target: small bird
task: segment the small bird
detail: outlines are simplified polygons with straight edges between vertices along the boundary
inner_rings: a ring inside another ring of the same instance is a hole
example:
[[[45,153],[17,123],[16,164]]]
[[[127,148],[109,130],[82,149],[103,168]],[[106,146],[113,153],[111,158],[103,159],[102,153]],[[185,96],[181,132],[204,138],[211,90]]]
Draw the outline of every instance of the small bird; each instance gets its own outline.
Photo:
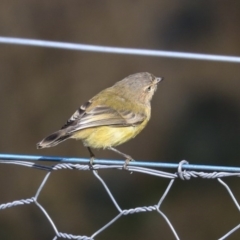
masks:
[[[37,143],[37,149],[52,147],[70,138],[79,140],[80,139],[88,150],[90,154],[90,163],[92,166],[95,156],[90,148],[94,148],[99,149],[99,148],[111,150],[121,155],[125,158],[124,169],[129,162],[134,159],[130,156],[121,152],[114,147],[119,145],[133,138],[144,129],[150,118],[151,114],[151,107],[150,102],[157,88],[158,83],[164,79],[161,77],[159,78],[147,72],[142,72],[131,75],[116,83],[112,86],[100,92],[87,102],[80,106],[61,129],[44,138],[41,142]]]

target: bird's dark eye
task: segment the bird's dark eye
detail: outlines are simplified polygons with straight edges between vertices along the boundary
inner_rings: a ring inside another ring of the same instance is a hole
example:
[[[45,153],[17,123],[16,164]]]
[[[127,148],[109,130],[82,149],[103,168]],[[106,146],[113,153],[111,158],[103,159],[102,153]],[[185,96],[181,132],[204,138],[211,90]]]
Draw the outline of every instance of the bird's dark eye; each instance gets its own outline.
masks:
[[[150,92],[152,88],[150,85],[147,89],[148,92]]]

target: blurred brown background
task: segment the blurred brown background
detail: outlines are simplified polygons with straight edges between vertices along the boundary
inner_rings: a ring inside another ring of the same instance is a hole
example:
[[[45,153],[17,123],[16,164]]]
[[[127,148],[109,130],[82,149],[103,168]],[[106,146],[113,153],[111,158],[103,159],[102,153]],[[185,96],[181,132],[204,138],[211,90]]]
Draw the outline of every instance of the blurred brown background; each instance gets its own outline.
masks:
[[[135,139],[118,148],[139,160],[177,162],[186,158],[190,163],[238,166],[240,157],[240,93],[240,64],[150,57],[95,53],[9,45],[0,45],[0,153],[7,153],[88,157],[88,153],[81,143],[71,140],[51,149],[36,151],[35,144],[48,134],[60,128],[77,107],[103,89],[130,74],[143,71],[166,77],[154,97],[152,104],[152,118],[146,129]],[[194,52],[240,56],[240,2],[236,1],[156,1],[85,1],[10,1],[2,0],[0,11],[0,35],[7,36],[125,47]],[[52,174],[38,199],[50,215],[59,231],[80,235],[90,235],[116,216],[117,212],[102,186],[93,176],[91,172],[73,171],[59,171]],[[239,213],[224,188],[215,180],[194,179],[190,181],[176,181],[161,208],[171,221],[181,239],[218,239],[239,223]],[[124,209],[157,204],[168,183],[165,179],[113,170],[99,172],[109,186],[120,205]],[[53,239],[54,232],[47,220],[35,205],[31,204],[7,209],[0,212],[0,239]],[[161,216],[154,212],[123,217],[102,233],[95,239],[153,239],[170,240],[175,238]],[[15,166],[0,165],[0,203],[33,197],[46,172]],[[236,198],[240,200],[239,181],[236,177],[226,180],[234,192]],[[98,158],[120,159],[114,153],[102,150],[95,152]],[[229,239],[240,239],[240,231],[236,231]]]

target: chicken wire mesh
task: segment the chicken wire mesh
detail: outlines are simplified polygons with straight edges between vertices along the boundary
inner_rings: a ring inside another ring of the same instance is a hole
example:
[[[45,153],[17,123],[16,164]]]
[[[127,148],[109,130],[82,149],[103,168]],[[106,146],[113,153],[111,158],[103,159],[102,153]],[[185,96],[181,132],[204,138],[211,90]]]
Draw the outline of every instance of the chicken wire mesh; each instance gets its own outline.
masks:
[[[98,239],[103,231],[107,231],[109,227],[122,217],[134,214],[150,212],[156,212],[165,220],[175,239],[182,239],[177,232],[168,216],[161,210],[161,206],[169,193],[173,185],[177,179],[186,180],[191,180],[192,178],[215,179],[226,189],[226,192],[234,203],[238,211],[240,210],[239,204],[234,194],[231,190],[227,183],[222,180],[223,178],[230,177],[240,177],[240,169],[236,167],[208,166],[204,165],[189,165],[187,161],[183,160],[179,163],[175,173],[154,169],[147,167],[136,166],[139,165],[153,165],[164,168],[173,168],[178,164],[164,163],[136,162],[130,163],[127,169],[124,169],[124,161],[102,160],[105,164],[95,164],[91,167],[89,164],[69,163],[60,163],[50,167],[51,166],[42,165],[27,161],[22,161],[25,159],[39,160],[44,159],[50,161],[71,161],[71,158],[52,157],[40,156],[15,155],[1,154],[0,157],[0,163],[4,164],[8,164],[34,168],[47,171],[40,185],[37,189],[35,195],[27,199],[15,200],[11,202],[0,204],[0,210],[23,205],[35,204],[45,216],[48,223],[52,228],[55,234],[53,239],[55,240],[59,238],[85,240],[89,240]],[[111,219],[100,228],[95,230],[90,236],[80,235],[74,235],[70,233],[64,233],[59,230],[48,212],[48,209],[38,200],[44,187],[47,185],[49,177],[56,171],[68,170],[91,171],[93,175],[102,185],[102,191],[106,191],[108,196],[118,213],[115,217]],[[114,196],[111,190],[101,176],[101,171],[103,169],[111,171],[119,170],[128,171],[131,173],[140,173],[153,176],[157,178],[162,178],[169,179],[168,185],[156,204],[149,206],[143,206],[127,209],[122,209],[118,201]],[[221,240],[226,239],[239,229],[240,224],[238,224],[222,236],[217,239]],[[186,170],[186,166],[189,169],[203,169],[210,171],[213,169],[221,169],[226,171],[219,171],[209,172]],[[88,161],[87,159],[80,159],[74,158],[75,162],[80,162],[80,163]],[[101,162],[101,160],[97,160],[96,161]],[[118,165],[120,161],[122,164]]]

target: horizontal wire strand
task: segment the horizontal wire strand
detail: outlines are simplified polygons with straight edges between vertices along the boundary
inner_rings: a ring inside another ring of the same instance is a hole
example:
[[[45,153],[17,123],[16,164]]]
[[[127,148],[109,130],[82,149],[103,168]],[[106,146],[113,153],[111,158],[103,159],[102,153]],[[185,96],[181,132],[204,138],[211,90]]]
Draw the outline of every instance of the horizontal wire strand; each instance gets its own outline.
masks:
[[[224,55],[204,54],[199,53],[179,52],[173,51],[153,50],[145,49],[127,48],[107,46],[84,44],[64,42],[52,41],[33,39],[20,38],[6,37],[0,36],[0,44],[10,44],[30,46],[50,48],[54,48],[71,50],[106,53],[117,54],[138,55],[145,56],[160,57],[175,58],[188,59],[197,60],[216,61],[227,62],[240,63],[240,56],[228,56]]]
[[[29,155],[13,154],[1,154],[0,152],[0,160],[3,160],[2,163],[11,163],[11,161],[32,161],[43,162],[66,163],[72,163],[77,164],[75,163],[84,164],[89,164],[89,158],[64,157],[48,156]],[[240,167],[222,166],[205,165],[189,164],[183,164],[182,167],[183,170],[214,171],[235,172],[239,173],[240,171]],[[179,163],[172,163],[156,162],[140,161],[136,160],[136,161],[131,162],[127,165],[130,167],[144,167],[163,168],[176,169],[179,167]],[[99,160],[95,159],[93,162],[94,164],[105,165],[124,165],[125,161],[123,160],[111,160],[103,159]],[[35,166],[30,164],[30,168]]]

